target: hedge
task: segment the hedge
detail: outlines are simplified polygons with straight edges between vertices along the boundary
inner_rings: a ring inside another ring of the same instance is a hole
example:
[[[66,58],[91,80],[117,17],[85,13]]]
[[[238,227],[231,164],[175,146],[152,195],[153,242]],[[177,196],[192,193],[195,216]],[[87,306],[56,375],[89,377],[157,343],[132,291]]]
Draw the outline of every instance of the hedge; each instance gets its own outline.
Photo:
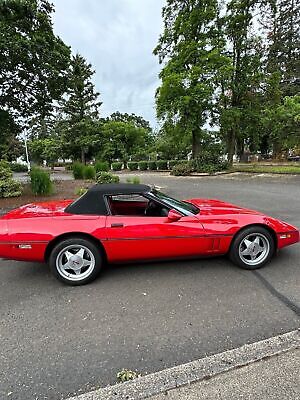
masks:
[[[148,168],[148,162],[146,161],[141,161],[137,164],[139,165],[139,169],[142,171],[146,171]]]
[[[28,169],[27,165],[18,163],[10,163],[10,169],[14,172],[27,172],[28,170]]]
[[[110,168],[110,166],[108,162],[106,161],[96,161],[95,164],[95,168],[96,172],[104,171],[108,172]]]
[[[138,170],[138,162],[132,161],[128,162],[127,163],[127,168],[132,171],[134,170]]]
[[[115,171],[120,171],[122,168],[123,163],[121,162],[113,162],[112,165],[112,170]]]
[[[149,170],[157,170],[157,162],[155,161],[149,161],[148,164]]]
[[[158,160],[157,163],[158,170],[167,170],[168,168],[168,161],[166,160]]]

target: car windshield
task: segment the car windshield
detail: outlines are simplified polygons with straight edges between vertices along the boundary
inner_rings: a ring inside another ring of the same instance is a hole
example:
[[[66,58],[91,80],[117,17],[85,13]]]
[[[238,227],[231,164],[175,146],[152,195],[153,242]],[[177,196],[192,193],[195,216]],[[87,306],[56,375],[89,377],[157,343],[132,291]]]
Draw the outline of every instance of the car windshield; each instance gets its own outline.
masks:
[[[194,215],[199,213],[199,209],[194,205],[190,203],[183,201],[178,200],[171,197],[161,192],[154,189],[149,194],[168,205],[169,207],[178,211],[184,215],[189,215],[193,214]]]

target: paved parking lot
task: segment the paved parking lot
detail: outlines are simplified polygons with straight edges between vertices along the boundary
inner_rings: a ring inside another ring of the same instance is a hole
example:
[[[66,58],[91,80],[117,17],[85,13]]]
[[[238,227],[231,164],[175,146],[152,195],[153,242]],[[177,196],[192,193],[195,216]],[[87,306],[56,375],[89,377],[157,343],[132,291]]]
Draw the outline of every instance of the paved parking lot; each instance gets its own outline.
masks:
[[[78,393],[115,382],[117,372],[123,368],[135,369],[144,374],[192,360],[285,332],[299,327],[300,313],[300,246],[296,245],[282,251],[268,267],[256,272],[243,271],[234,266],[225,258],[113,266],[107,267],[100,278],[92,284],[84,287],[66,287],[50,275],[48,268],[40,264],[0,261],[0,398],[17,400],[66,398],[69,394]],[[157,184],[170,194],[183,198],[194,197],[218,198],[265,212],[300,227],[300,177],[278,177],[235,175],[206,178],[169,177],[164,174],[142,174],[142,182]]]

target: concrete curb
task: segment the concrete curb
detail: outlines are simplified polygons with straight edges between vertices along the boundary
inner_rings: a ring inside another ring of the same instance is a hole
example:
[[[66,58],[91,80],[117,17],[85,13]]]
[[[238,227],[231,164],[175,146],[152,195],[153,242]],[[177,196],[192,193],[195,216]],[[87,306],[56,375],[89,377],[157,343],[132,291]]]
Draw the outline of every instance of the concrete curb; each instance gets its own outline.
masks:
[[[273,356],[281,353],[300,348],[300,329],[251,344],[247,344],[239,348],[231,350],[185,364],[164,370],[124,383],[111,386],[73,397],[67,400],[131,400],[138,400],[147,398],[175,388],[187,385],[197,381],[208,379],[214,376]]]

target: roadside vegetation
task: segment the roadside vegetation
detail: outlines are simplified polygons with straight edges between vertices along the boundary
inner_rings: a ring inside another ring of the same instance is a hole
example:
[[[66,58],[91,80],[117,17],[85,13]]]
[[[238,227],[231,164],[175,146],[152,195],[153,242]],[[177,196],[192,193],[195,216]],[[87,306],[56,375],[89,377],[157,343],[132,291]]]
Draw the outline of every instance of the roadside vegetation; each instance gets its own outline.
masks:
[[[300,37],[300,5],[287,0],[275,0],[271,2],[232,0],[225,2],[217,0],[167,0],[162,14],[163,30],[153,51],[161,65],[161,83],[156,92],[156,109],[160,127],[156,132],[142,116],[117,111],[105,118],[101,117],[102,104],[101,97],[94,86],[96,70],[82,55],[73,53],[71,48],[52,32],[54,7],[48,0],[37,1],[23,0],[21,8],[19,0],[0,1],[0,52],[5,55],[0,59],[0,158],[10,163],[1,165],[0,196],[19,196],[23,187],[12,179],[12,172],[26,172],[27,167],[16,162],[19,156],[25,157],[23,137],[26,133],[30,160],[34,166],[64,167],[72,171],[74,179],[101,183],[118,181],[119,171],[169,171],[174,175],[188,175],[192,173],[214,173],[227,170],[248,172],[298,173],[298,167],[264,167],[260,165],[233,165],[234,158],[245,162],[250,154],[257,154],[261,160],[272,157],[275,161],[286,159],[290,155],[300,155],[300,93],[298,44]],[[30,175],[32,192],[39,196],[51,193],[53,187],[47,172],[35,168]]]
[[[126,369],[123,369],[117,373],[117,381],[121,383],[122,383],[133,380],[139,377],[141,377],[141,373],[140,375],[138,372]]]
[[[264,165],[254,164],[251,164],[247,165],[234,165],[232,170],[235,172],[259,173],[263,173],[284,174],[300,174],[300,165],[298,166],[291,166],[285,165],[281,166],[273,165]]]
[[[30,176],[30,184],[32,192],[35,195],[50,195],[53,191],[53,185],[50,178],[50,173],[47,171],[45,171],[40,168],[35,167],[31,169]]]
[[[13,179],[13,175],[8,162],[4,161],[0,161],[0,198],[4,198],[15,197],[20,196],[22,193],[22,186],[20,183]]]

